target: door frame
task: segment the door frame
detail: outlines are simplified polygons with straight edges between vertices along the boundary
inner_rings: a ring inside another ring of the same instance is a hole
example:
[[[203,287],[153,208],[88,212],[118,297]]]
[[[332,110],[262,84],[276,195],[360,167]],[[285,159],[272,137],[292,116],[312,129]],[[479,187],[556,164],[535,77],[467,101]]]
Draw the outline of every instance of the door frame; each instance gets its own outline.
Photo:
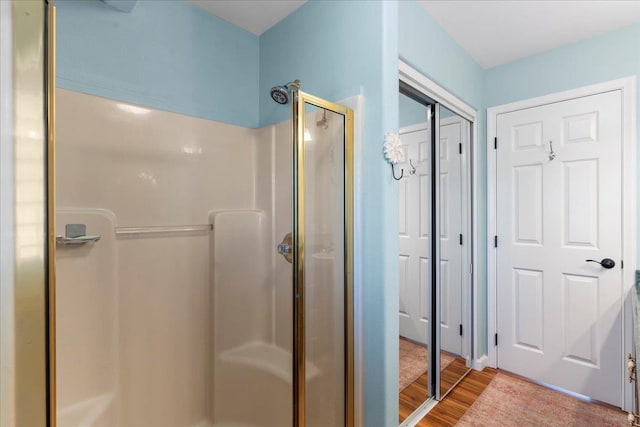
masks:
[[[497,207],[497,151],[494,147],[494,142],[497,135],[497,115],[589,96],[617,90],[621,90],[622,100],[622,149],[623,159],[622,184],[622,256],[626,263],[623,273],[623,308],[622,335],[623,339],[621,343],[623,356],[632,352],[632,333],[633,329],[631,305],[629,293],[635,282],[635,271],[637,267],[637,211],[636,144],[638,143],[636,129],[636,75],[604,82],[492,107],[487,109],[487,252],[487,365],[497,368],[497,348],[493,339],[497,331],[497,251],[494,245],[494,237],[497,233],[496,211]],[[626,374],[626,363],[622,363],[621,377],[623,385],[621,406],[626,410],[631,408],[632,389],[625,380]]]

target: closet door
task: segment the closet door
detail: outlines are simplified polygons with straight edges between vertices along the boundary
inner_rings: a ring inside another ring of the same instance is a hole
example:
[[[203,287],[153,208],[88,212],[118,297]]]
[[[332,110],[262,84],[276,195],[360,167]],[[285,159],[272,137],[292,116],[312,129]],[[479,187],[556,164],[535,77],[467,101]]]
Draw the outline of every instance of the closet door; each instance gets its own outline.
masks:
[[[623,303],[622,270],[622,115],[620,90],[502,114],[497,117],[497,291],[498,367],[538,381],[550,384],[615,405],[622,404],[622,311]]]

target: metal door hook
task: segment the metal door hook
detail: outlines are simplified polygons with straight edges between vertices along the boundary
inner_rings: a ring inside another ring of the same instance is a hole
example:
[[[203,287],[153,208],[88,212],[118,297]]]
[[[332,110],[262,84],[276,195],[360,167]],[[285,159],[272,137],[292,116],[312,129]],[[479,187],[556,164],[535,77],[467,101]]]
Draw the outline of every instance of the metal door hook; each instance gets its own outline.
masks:
[[[400,180],[404,177],[404,169],[401,169],[400,177],[396,177],[394,165],[395,164],[391,163],[392,171],[392,175],[394,179],[399,181]],[[410,175],[414,175],[417,171],[417,170],[413,164],[411,159],[409,159],[409,163],[411,167],[412,168],[408,171]]]
[[[411,170],[409,171],[410,175],[414,175],[416,172],[417,171],[415,167],[412,162],[412,159],[409,159],[409,163],[411,167]]]
[[[396,177],[395,170],[393,162],[391,165],[392,169],[392,175],[394,179],[398,181],[402,179],[404,175],[404,171],[405,170],[401,169],[401,173],[399,177]]]

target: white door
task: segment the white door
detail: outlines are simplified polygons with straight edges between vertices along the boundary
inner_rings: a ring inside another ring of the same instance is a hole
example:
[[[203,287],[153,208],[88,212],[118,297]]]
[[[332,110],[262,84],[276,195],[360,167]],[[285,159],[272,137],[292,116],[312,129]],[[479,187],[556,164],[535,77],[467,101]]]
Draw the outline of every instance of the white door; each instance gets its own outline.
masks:
[[[451,117],[440,120],[440,144],[439,149],[440,163],[440,201],[440,276],[441,288],[440,297],[441,349],[457,355],[462,355],[462,338],[461,333],[462,317],[462,280],[463,276],[462,267],[462,214],[461,157],[459,148],[462,143],[462,125],[460,117]]]
[[[430,236],[431,222],[431,189],[430,162],[431,154],[430,131],[425,129],[401,134],[406,163],[397,165],[396,170],[398,175],[401,168],[404,169],[404,178],[399,181],[399,281],[400,289],[399,302],[400,336],[428,345],[431,280]],[[410,167],[409,158],[417,169],[414,175],[409,174]]]
[[[614,91],[504,114],[497,115],[497,292],[498,368],[616,405],[621,405],[623,359],[621,327],[622,291],[621,156],[621,92]],[[615,268],[607,269],[587,260],[609,258],[615,261]]]

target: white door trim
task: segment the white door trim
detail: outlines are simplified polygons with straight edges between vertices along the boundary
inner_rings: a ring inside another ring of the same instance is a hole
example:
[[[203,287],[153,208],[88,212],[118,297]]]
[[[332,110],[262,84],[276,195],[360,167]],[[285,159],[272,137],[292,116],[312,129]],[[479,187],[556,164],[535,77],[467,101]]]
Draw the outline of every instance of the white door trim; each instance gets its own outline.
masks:
[[[419,123],[399,128],[399,132],[400,134],[416,132],[426,130],[428,129],[428,124],[425,122],[421,122],[423,123]]]
[[[496,280],[496,267],[497,259],[494,238],[497,229],[496,218],[496,178],[497,170],[494,140],[497,134],[497,115],[515,111],[617,90],[622,92],[622,134],[623,172],[622,181],[623,189],[623,245],[622,252],[625,263],[623,271],[623,279],[624,305],[622,354],[625,355],[632,352],[632,323],[629,293],[635,282],[635,275],[637,255],[636,152],[637,137],[636,130],[636,76],[632,76],[619,79],[493,107],[487,109],[487,257],[487,276],[488,354],[487,366],[497,367],[497,352],[494,339],[497,329]],[[622,363],[623,368],[620,374],[623,378],[623,409],[631,409],[631,388],[626,380],[626,363]]]
[[[472,242],[470,259],[467,266],[471,279],[471,298],[470,305],[471,311],[469,323],[464,325],[471,333],[471,339],[470,364],[473,369],[481,370],[485,365],[485,358],[482,343],[484,339],[484,335],[476,325],[484,323],[484,319],[480,323],[478,305],[478,278],[472,265],[478,265],[478,259],[480,243],[478,237],[479,226],[478,219],[478,206],[480,206],[478,196],[478,186],[481,178],[478,174],[480,153],[478,149],[478,111],[471,106],[419,72],[404,61],[399,60],[399,80],[428,96],[455,113],[471,122],[471,139],[469,143],[470,150],[463,154],[463,161],[470,162],[472,169],[472,176],[465,178],[465,185],[468,185],[469,191],[465,198],[471,209],[472,214],[469,233]],[[465,165],[465,170],[469,169]]]
[[[399,59],[399,79],[432,98],[445,107],[464,118],[475,123],[477,119],[477,110],[443,88],[436,83],[425,76],[405,62]]]

